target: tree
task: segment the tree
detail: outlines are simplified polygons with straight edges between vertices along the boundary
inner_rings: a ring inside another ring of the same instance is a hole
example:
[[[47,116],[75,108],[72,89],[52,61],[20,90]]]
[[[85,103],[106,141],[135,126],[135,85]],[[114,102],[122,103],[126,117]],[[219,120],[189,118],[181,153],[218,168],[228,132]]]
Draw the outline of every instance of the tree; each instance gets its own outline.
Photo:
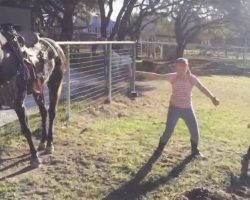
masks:
[[[114,0],[109,0],[105,1],[101,0],[98,0],[99,10],[101,18],[101,36],[110,40],[114,40],[115,39],[120,40],[124,40],[128,36],[135,40],[139,40],[140,33],[147,25],[154,22],[161,17],[169,15],[173,5],[180,0],[144,0],[140,1],[136,0],[123,0],[123,4],[118,13],[114,27],[109,36],[108,37],[107,31],[108,23],[109,25],[110,18],[113,12],[113,6]],[[105,5],[107,7],[105,10]]]
[[[109,36],[108,36],[107,32],[107,28],[109,24],[111,16],[113,12],[113,6],[114,0],[105,0],[107,1],[102,0],[98,0],[99,9],[101,20],[101,37],[106,38],[110,39],[108,40],[113,40],[121,27],[125,26],[131,15],[137,1],[138,0],[123,0],[123,4],[119,11],[119,13],[116,19],[116,21],[114,27]],[[105,6],[107,5],[107,7],[105,10]]]
[[[106,2],[107,1],[102,0],[98,0],[99,9],[101,20],[101,28],[100,33],[101,31],[101,37],[103,38],[107,38],[107,28],[110,21],[111,16],[113,11],[113,0],[109,0]],[[105,6],[107,2],[108,3],[108,13],[106,14],[107,10],[106,12]]]
[[[243,39],[243,44],[247,45],[247,44],[250,39],[249,33],[250,31],[250,20],[249,22],[250,16],[250,2],[247,0],[240,0],[241,4],[238,4],[238,7],[234,11],[232,14],[233,18],[232,16],[229,26],[230,24],[231,29],[233,29],[238,36]]]
[[[158,19],[153,23],[148,24],[142,31],[141,29],[140,38],[142,40],[148,40],[153,37],[158,35],[164,38],[164,36],[166,40],[173,42],[172,40],[175,40],[174,35],[174,21],[169,17],[163,17],[159,19]]]
[[[175,33],[177,45],[176,52],[176,57],[182,57],[187,44],[191,42],[201,31],[210,27],[217,27],[229,22],[232,12],[234,12],[237,6],[238,2],[231,0],[186,0],[181,2],[178,6],[175,6],[172,16],[175,21]]]
[[[41,21],[43,20],[46,25],[49,27],[60,26],[61,28],[61,35],[60,39],[63,40],[72,40],[73,33],[74,29],[74,17],[79,17],[83,18],[85,17],[87,18],[89,8],[93,8],[94,7],[96,2],[95,0],[91,1],[77,0],[42,0],[40,1],[35,1],[38,7],[38,3],[41,10],[42,8],[43,12],[41,13],[47,14],[47,20],[43,19],[45,18],[40,16]]]
[[[170,16],[173,8],[175,5],[179,3],[179,0],[174,0],[176,1],[170,0],[148,0],[150,1],[143,0],[141,3],[137,4],[137,11],[135,15],[130,20],[127,27],[126,32],[128,32],[132,40],[139,40],[140,36],[142,30],[150,24],[157,22],[157,20]]]
[[[63,40],[71,40],[73,35],[74,28],[73,23],[75,17],[79,17],[87,21],[89,18],[89,14],[92,8],[96,7],[97,0],[39,0],[41,1],[33,0],[11,0],[13,1],[5,0],[0,0],[0,5],[15,6],[25,6],[33,8],[34,20],[34,26],[36,27],[37,31],[42,32],[46,29],[58,27],[61,27],[61,34],[60,38]]]

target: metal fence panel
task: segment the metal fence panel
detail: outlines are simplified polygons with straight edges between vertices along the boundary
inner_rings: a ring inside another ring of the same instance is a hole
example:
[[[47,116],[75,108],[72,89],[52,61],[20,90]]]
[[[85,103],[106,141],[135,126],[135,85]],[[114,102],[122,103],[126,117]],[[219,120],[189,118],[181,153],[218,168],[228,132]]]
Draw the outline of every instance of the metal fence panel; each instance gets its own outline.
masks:
[[[135,42],[103,42],[57,42],[65,49],[69,66],[69,70],[67,76],[68,87],[65,88],[67,95],[66,94],[67,104],[67,115],[70,119],[72,109],[76,109],[79,113],[85,110],[91,105],[103,102],[107,100],[111,102],[114,96],[127,93],[132,90],[131,85],[134,85],[133,75],[135,70],[135,53],[134,55],[135,47]]]

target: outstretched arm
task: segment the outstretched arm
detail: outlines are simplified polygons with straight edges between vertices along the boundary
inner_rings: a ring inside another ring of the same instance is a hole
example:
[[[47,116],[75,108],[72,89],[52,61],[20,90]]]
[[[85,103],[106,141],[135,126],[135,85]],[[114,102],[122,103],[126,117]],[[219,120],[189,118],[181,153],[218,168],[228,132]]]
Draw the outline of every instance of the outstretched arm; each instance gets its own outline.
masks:
[[[208,97],[209,97],[215,106],[219,105],[220,102],[219,101],[212,93],[209,89],[204,86],[199,80],[196,85],[199,90]]]
[[[170,74],[159,74],[151,72],[138,71],[137,70],[136,75],[141,76],[139,75],[143,76],[149,80],[167,80],[169,78]]]

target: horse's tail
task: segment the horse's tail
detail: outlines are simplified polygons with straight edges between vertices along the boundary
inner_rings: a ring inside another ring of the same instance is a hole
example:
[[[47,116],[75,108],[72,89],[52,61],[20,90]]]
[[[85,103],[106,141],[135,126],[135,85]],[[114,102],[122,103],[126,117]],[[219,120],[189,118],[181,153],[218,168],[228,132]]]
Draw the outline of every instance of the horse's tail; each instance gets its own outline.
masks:
[[[56,60],[56,62],[59,62],[62,66],[63,71],[64,75],[69,69],[69,66],[67,66],[67,60],[63,50],[60,45],[59,45],[53,40],[49,38],[40,38],[40,40],[41,42],[48,43],[51,49],[55,52],[56,52],[56,55],[59,60]]]

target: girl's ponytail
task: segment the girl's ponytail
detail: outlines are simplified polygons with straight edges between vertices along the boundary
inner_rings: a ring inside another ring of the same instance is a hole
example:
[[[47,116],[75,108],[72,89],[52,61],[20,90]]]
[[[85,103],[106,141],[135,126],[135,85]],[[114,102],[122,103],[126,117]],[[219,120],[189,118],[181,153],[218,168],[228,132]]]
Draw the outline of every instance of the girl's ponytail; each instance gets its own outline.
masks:
[[[190,75],[192,74],[191,70],[188,64],[187,67],[187,74]]]

